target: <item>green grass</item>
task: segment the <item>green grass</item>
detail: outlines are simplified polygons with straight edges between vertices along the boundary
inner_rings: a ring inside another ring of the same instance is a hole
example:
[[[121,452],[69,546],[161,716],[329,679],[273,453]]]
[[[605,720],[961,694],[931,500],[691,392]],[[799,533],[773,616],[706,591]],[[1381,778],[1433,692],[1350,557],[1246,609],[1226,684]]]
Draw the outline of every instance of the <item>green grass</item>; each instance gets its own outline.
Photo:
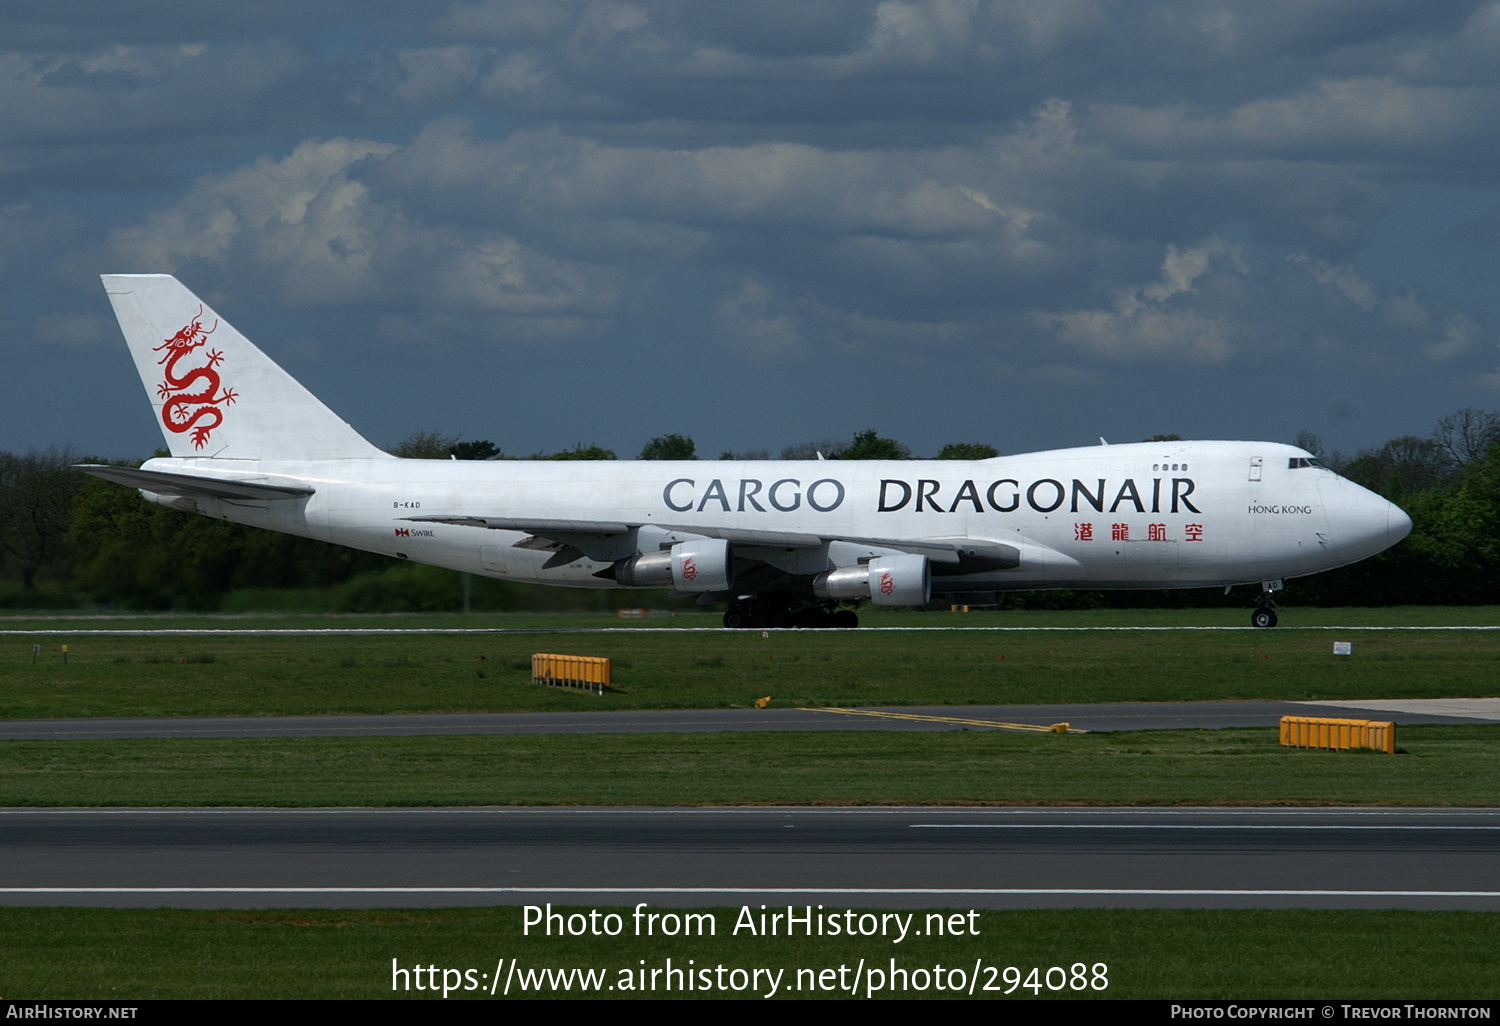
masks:
[[[1298,751],[1279,747],[1274,728],[1071,735],[968,732],[778,733],[53,741],[15,741],[0,745],[0,806],[347,806],[1056,803],[1145,805],[1206,804],[1494,805],[1500,790],[1500,726],[1413,726],[1400,728],[1401,753]],[[583,772],[558,773],[558,766],[579,766]]]
[[[848,993],[797,992],[798,970],[846,969],[846,982],[861,959],[870,967],[916,969],[981,967],[975,997],[1004,997],[1006,967],[1039,968],[1105,963],[1108,990],[1041,992],[1041,996],[1159,999],[1294,998],[1492,999],[1500,995],[1492,954],[1500,944],[1500,915],[1462,912],[1065,910],[979,911],[977,937],[909,937],[899,945],[881,938],[773,938],[731,934],[739,908],[709,910],[719,926],[714,937],[665,939],[631,937],[630,910],[620,909],[625,932],[614,938],[524,936],[520,907],[482,909],[201,911],[112,909],[0,909],[0,935],[27,940],[8,945],[0,990],[9,1001],[36,999],[390,998],[443,1000],[442,991],[392,990],[392,958],[403,968],[425,966],[473,972],[476,983],[503,957],[526,969],[600,969],[607,983],[620,983],[622,972],[676,966],[782,969],[782,997],[849,997]],[[664,997],[664,992],[604,991],[603,997]],[[876,996],[953,997],[928,990]],[[528,997],[566,997],[570,994],[546,987]],[[1008,999],[1033,1001],[1033,991],[1021,986]],[[487,991],[458,991],[448,998],[488,997]]]
[[[678,632],[644,630],[602,634],[118,636],[88,633],[0,637],[0,718],[309,714],[659,708],[718,708],[747,705],[766,695],[778,706],[1003,704],[1234,699],[1353,699],[1482,696],[1495,694],[1500,631],[1106,631],[880,631]],[[619,692],[601,699],[529,685],[530,655],[539,650],[612,657]],[[1353,640],[1353,657],[1333,656],[1333,640]],[[33,664],[32,644],[43,646]]]

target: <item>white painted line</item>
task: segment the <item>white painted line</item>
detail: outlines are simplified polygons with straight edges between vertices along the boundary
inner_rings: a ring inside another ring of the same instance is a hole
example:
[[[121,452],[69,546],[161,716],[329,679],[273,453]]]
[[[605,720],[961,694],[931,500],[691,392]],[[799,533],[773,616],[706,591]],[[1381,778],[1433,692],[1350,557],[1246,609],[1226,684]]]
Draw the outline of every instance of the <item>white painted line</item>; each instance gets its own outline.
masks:
[[[1096,824],[1066,823],[920,823],[908,825],[912,829],[947,829],[1036,830],[1059,829],[1094,830],[1208,830],[1212,831],[1251,830],[1272,832],[1297,830],[1306,831],[1364,831],[1381,834],[1393,831],[1500,831],[1500,826],[1461,825],[1297,824],[1221,824],[1100,823]]]
[[[1436,819],[1461,817],[1500,818],[1500,807],[1415,808],[1379,807],[1265,807],[1187,806],[1171,808],[1148,808],[1136,806],[1081,806],[1048,808],[1001,806],[979,809],[967,806],[726,806],[681,807],[589,806],[502,806],[251,807],[217,806],[195,807],[0,807],[0,817],[9,816],[262,816],[561,816],[759,816],[792,817],[858,816],[865,817],[924,816],[946,813],[967,817],[990,815],[1002,817],[1132,817],[1158,819],[1211,815],[1242,818],[1263,816],[1297,818],[1306,817]]]
[[[856,896],[1042,896],[1271,897],[1359,897],[1500,898],[1500,891],[1396,890],[1170,889],[1067,888],[827,888],[805,887],[556,887],[532,886],[528,887],[22,887],[0,888],[0,895],[46,894],[51,895],[117,894],[122,895],[217,894],[322,894],[335,895],[358,894],[387,895],[433,894],[444,895],[475,894],[573,894],[756,895],[789,894]]]
[[[326,636],[480,635],[634,634],[710,633],[748,635],[746,630],[717,627],[691,628],[248,628],[58,629],[0,629],[0,636]],[[954,627],[866,627],[847,632],[843,636],[874,632],[1257,632],[1264,630],[1248,626],[1142,626],[1052,627],[1018,626]],[[1382,632],[1500,631],[1500,625],[1452,625],[1442,626],[1283,626],[1276,629],[1276,635],[1304,631]],[[777,633],[808,634],[807,630],[766,628]]]

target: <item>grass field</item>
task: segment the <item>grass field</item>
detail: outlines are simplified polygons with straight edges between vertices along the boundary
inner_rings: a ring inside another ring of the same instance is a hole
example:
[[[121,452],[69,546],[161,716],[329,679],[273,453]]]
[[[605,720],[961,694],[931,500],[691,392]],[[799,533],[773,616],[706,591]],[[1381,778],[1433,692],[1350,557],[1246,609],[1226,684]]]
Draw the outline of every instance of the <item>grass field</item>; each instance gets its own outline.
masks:
[[[325,806],[859,804],[1044,803],[1141,805],[1202,804],[1493,805],[1500,799],[1500,726],[1400,727],[1401,753],[1297,751],[1279,747],[1274,728],[1065,735],[997,732],[749,733],[628,735],[573,735],[8,742],[0,746],[0,806]],[[558,766],[586,767],[586,772],[558,773]]]
[[[585,634],[209,635],[92,635],[75,620],[56,620],[47,630],[81,628],[78,633],[0,635],[0,718],[502,711],[638,708],[718,708],[747,705],[766,695],[777,705],[909,705],[1254,699],[1349,699],[1483,696],[1495,694],[1500,631],[1278,629],[1273,631],[1121,630],[684,632],[647,629]],[[540,650],[612,657],[618,692],[602,699],[529,686],[530,655]],[[998,620],[1049,628],[1061,614],[892,614],[890,625],[976,623]],[[424,626],[473,622],[479,618],[287,618],[274,621],[283,627]],[[262,621],[88,620],[89,626],[214,624],[249,629]],[[1164,618],[1181,627],[1216,617],[1224,611],[1187,611],[1132,619]],[[1129,611],[1065,616],[1104,628]],[[1400,611],[1354,611],[1389,625],[1406,622]],[[1334,640],[1354,641],[1353,657],[1333,656]],[[1427,618],[1449,623],[1460,618],[1427,612]]]
[[[770,938],[731,933],[740,909],[710,909],[718,925],[714,937],[635,939],[629,909],[619,909],[626,932],[616,938],[522,936],[520,908],[493,909],[200,911],[79,909],[0,909],[0,934],[27,939],[8,946],[0,983],[6,998],[401,998],[443,1000],[442,991],[417,990],[410,970],[418,965],[438,968],[423,980],[441,983],[443,969],[454,971],[449,999],[488,998],[488,977],[502,958],[522,971],[599,969],[604,990],[585,990],[574,975],[568,990],[555,979],[525,991],[512,980],[511,997],[765,997],[768,986],[736,992],[726,971],[724,991],[664,994],[665,974],[655,977],[656,990],[621,990],[624,981],[639,986],[641,969],[706,968],[780,970],[778,998],[850,998],[848,991],[814,989],[853,983],[856,966],[906,969],[906,987],[869,996],[909,998],[969,997],[953,986],[975,980],[974,997],[1028,1001],[1038,998],[1191,999],[1302,998],[1493,999],[1500,995],[1492,954],[1500,944],[1500,915],[1455,912],[1066,910],[984,911],[973,921],[979,936],[909,937],[899,945],[883,938]],[[1087,987],[1050,991],[1042,981],[1054,965],[1053,984],[1075,979]],[[397,977],[393,993],[392,959],[408,973]],[[1030,989],[1024,984],[1033,966],[1041,970]]]

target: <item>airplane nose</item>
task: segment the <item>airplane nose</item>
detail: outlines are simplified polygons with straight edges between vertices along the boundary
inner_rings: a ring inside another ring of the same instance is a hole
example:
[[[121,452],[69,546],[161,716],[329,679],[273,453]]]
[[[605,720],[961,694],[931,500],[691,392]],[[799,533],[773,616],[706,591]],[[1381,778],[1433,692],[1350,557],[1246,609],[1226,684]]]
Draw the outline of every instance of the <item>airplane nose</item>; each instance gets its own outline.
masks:
[[[1329,520],[1340,556],[1347,562],[1363,559],[1389,548],[1404,539],[1412,530],[1412,521],[1404,510],[1379,495],[1351,482],[1345,481],[1338,494],[1338,501],[1329,507]]]
[[[1392,546],[1407,537],[1412,529],[1413,523],[1409,515],[1399,507],[1391,503],[1387,503],[1388,509],[1387,538],[1387,546]]]

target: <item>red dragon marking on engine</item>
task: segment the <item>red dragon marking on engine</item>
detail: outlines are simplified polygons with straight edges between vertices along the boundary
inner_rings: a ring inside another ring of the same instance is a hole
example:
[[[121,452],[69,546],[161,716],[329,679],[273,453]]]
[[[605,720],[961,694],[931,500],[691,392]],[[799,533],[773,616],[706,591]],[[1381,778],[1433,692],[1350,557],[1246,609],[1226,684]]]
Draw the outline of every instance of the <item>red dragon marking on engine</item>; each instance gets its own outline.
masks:
[[[203,448],[213,430],[223,423],[224,415],[220,407],[233,404],[239,395],[232,389],[222,389],[217,367],[225,359],[221,351],[211,350],[205,353],[203,365],[179,369],[179,363],[206,344],[207,337],[218,328],[217,319],[213,327],[205,330],[200,323],[204,308],[200,305],[198,312],[190,322],[153,351],[167,350],[157,363],[164,364],[164,379],[157,387],[158,397],[165,399],[161,412],[162,422],[167,429],[175,433],[191,432],[194,448]]]

